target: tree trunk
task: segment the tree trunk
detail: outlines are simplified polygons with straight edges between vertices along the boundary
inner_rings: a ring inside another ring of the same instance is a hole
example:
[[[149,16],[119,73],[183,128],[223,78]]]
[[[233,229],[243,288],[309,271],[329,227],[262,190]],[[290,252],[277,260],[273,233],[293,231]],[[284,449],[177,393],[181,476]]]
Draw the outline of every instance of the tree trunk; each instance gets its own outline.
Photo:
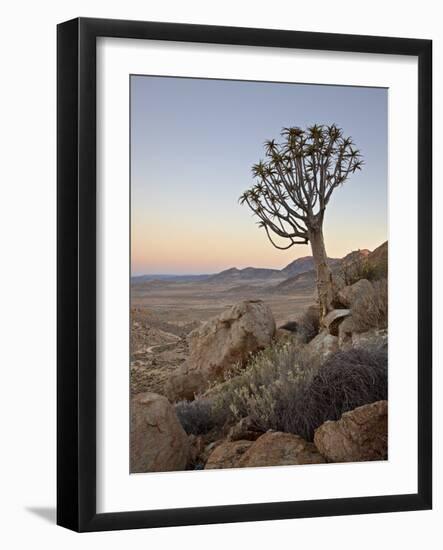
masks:
[[[316,270],[317,278],[317,286],[320,310],[320,323],[328,312],[333,309],[332,304],[334,294],[333,287],[332,274],[329,266],[326,252],[324,242],[322,227],[320,227],[309,231],[309,238]]]

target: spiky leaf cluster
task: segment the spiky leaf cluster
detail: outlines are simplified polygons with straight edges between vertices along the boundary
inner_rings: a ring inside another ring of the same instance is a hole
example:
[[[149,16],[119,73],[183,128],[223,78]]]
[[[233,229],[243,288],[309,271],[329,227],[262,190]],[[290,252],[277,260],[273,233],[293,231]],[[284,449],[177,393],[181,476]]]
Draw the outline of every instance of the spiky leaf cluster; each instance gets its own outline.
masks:
[[[297,127],[284,128],[281,133],[282,141],[269,140],[265,142],[265,159],[260,161],[252,167],[252,173],[256,183],[240,197],[241,204],[246,203],[259,219],[259,226],[264,228],[270,241],[276,248],[287,249],[296,244],[306,244],[309,239],[309,231],[322,222],[324,212],[334,190],[346,181],[349,176],[364,165],[361,154],[350,137],[343,137],[343,130],[334,125],[315,125],[304,129]],[[290,240],[288,246],[279,246],[271,239],[271,232],[279,237]]]

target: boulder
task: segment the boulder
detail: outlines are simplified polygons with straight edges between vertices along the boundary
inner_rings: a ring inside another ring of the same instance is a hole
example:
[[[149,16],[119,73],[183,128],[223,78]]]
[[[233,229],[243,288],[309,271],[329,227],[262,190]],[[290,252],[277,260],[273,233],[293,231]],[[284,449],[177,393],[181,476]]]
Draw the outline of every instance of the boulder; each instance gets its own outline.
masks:
[[[173,407],[165,397],[154,393],[147,392],[138,394],[131,400],[131,427],[130,450],[131,473],[184,470],[187,465],[189,454],[189,443],[188,438],[177,417]]]
[[[378,278],[387,278],[388,274],[388,243],[387,241],[372,251],[368,256],[368,263],[375,272]]]
[[[335,352],[339,350],[338,341],[338,337],[330,334],[325,330],[318,334],[315,338],[308,343],[307,348],[309,351],[311,353],[318,356],[321,360],[325,359],[330,355]]]
[[[339,421],[327,421],[316,430],[314,436],[314,442],[319,452],[331,462],[349,462],[387,460],[388,426],[388,406],[387,401],[379,401],[371,404],[362,406],[343,414]]]
[[[275,333],[275,322],[270,308],[261,300],[240,302],[218,316],[211,319],[189,334],[189,359],[178,371],[171,376],[167,386],[167,393],[170,400],[192,399],[196,393],[202,393],[214,381],[223,380],[225,376],[234,365],[244,364],[252,354],[270,345]]]
[[[253,443],[249,441],[238,440],[240,441],[224,442],[215,447],[212,453],[210,454],[205,466],[205,469],[211,469],[232,468],[239,467],[239,460],[242,456]]]
[[[209,457],[214,451],[218,446],[226,442],[226,440],[224,439],[220,439],[211,442],[207,444],[204,448],[202,453],[201,453],[200,458],[204,464],[205,463],[206,463]]]
[[[200,392],[198,391],[205,386],[205,379],[202,372],[194,370],[190,370],[187,364],[184,364],[171,374],[166,384],[166,393],[168,397],[172,402],[182,400],[192,401],[195,397],[195,394]]]
[[[324,463],[325,459],[320,454],[313,443],[307,442],[299,436],[288,433],[269,431],[259,437],[255,442],[246,440],[226,441],[218,445],[208,458],[205,469],[226,468],[257,467],[289,465],[312,464]]]
[[[346,351],[352,348],[352,336],[355,329],[355,325],[353,321],[352,314],[344,319],[342,323],[338,326],[338,345],[341,350]]]
[[[323,325],[328,329],[329,333],[335,336],[339,336],[339,327],[346,317],[348,317],[352,312],[348,309],[334,309],[325,316],[323,320]]]
[[[388,345],[388,329],[374,329],[362,333],[358,333],[354,332],[352,335],[352,346],[355,347],[366,349],[370,351],[374,351],[382,349],[387,349]]]
[[[289,433],[269,431],[256,440],[246,451],[239,460],[239,467],[257,467],[324,463],[325,459],[321,455],[316,448],[313,443],[309,443],[299,436]]]
[[[337,299],[340,304],[347,308],[351,308],[355,301],[365,294],[372,294],[373,288],[371,282],[366,279],[361,279],[352,285],[346,286],[339,290],[337,294]]]
[[[373,329],[363,332],[356,332],[354,323],[351,315],[342,322],[339,327],[339,348],[344,351],[346,351],[352,348],[362,348],[371,351],[375,351],[388,348],[388,329]]]

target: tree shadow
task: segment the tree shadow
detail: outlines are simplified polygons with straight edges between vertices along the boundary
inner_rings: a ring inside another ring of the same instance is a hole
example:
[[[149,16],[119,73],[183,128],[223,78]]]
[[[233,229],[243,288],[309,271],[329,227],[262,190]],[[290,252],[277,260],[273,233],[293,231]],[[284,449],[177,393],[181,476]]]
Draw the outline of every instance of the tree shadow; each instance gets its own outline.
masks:
[[[57,523],[56,522],[56,507],[27,507],[26,510],[31,513],[53,524]]]

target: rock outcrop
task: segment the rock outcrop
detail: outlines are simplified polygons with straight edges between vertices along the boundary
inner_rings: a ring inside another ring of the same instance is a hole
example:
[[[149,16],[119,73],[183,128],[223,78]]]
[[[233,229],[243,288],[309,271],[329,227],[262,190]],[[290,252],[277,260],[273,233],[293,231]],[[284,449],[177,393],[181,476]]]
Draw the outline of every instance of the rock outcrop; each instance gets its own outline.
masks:
[[[190,401],[194,399],[195,395],[205,388],[208,382],[205,378],[203,372],[190,369],[187,363],[180,367],[174,372],[170,376],[166,385],[166,392],[168,397],[172,402],[182,400]]]
[[[388,274],[388,242],[386,241],[378,247],[371,252],[368,257],[368,263],[375,272],[379,278],[383,277],[387,278]]]
[[[337,299],[344,307],[352,309],[352,305],[361,297],[366,294],[372,294],[373,288],[371,282],[366,279],[361,279],[352,285],[346,286],[339,290],[337,294]]]
[[[387,350],[388,346],[388,329],[374,329],[360,333],[353,331],[352,317],[348,317],[340,326],[339,331],[339,346],[341,350],[346,351],[352,348],[361,348],[370,351]]]
[[[318,451],[313,443],[309,443],[299,436],[289,433],[269,431],[256,440],[246,451],[242,456],[239,462],[240,467],[255,467],[308,464],[313,464],[324,463],[325,460]]]
[[[352,343],[353,347],[363,348],[367,350],[372,351],[383,349],[387,349],[388,345],[388,329],[374,329],[361,333],[352,333]]]
[[[225,375],[235,365],[245,363],[250,355],[270,345],[275,333],[275,323],[271,310],[264,302],[258,300],[240,302],[216,317],[208,321],[189,335],[189,359],[170,379],[167,388],[168,397],[172,400],[187,399],[193,399],[195,394],[204,391],[210,383],[223,379]]]
[[[147,392],[138,394],[131,400],[131,433],[130,460],[132,473],[145,472],[173,471],[186,469],[189,456],[189,440],[178,419],[174,409],[165,397],[154,393]]]
[[[339,350],[338,341],[338,337],[328,333],[325,329],[312,339],[307,346],[309,352],[317,356],[322,360],[326,359],[330,355],[335,352]]]
[[[238,440],[240,441],[232,441],[224,442],[217,446],[210,455],[205,465],[205,469],[213,469],[234,468],[239,467],[239,461],[242,456],[249,448],[253,443],[250,441]]]
[[[351,315],[345,318],[338,328],[338,342],[340,350],[347,350],[352,348],[352,335],[355,330],[355,326]]]
[[[323,320],[323,324],[330,334],[337,336],[339,335],[339,327],[346,317],[348,317],[352,312],[348,309],[334,309],[327,314]]]
[[[316,430],[314,436],[314,443],[321,454],[330,462],[350,462],[383,460],[387,459],[388,431],[388,405],[387,401],[379,401],[371,404],[362,406],[343,414],[339,421],[327,421]]]
[[[325,459],[319,453],[313,443],[307,442],[299,436],[288,433],[269,431],[262,435],[255,441],[242,440],[236,441],[226,441],[217,446],[210,456],[206,464],[205,469],[226,468],[260,467],[288,465],[313,464],[324,463]]]

